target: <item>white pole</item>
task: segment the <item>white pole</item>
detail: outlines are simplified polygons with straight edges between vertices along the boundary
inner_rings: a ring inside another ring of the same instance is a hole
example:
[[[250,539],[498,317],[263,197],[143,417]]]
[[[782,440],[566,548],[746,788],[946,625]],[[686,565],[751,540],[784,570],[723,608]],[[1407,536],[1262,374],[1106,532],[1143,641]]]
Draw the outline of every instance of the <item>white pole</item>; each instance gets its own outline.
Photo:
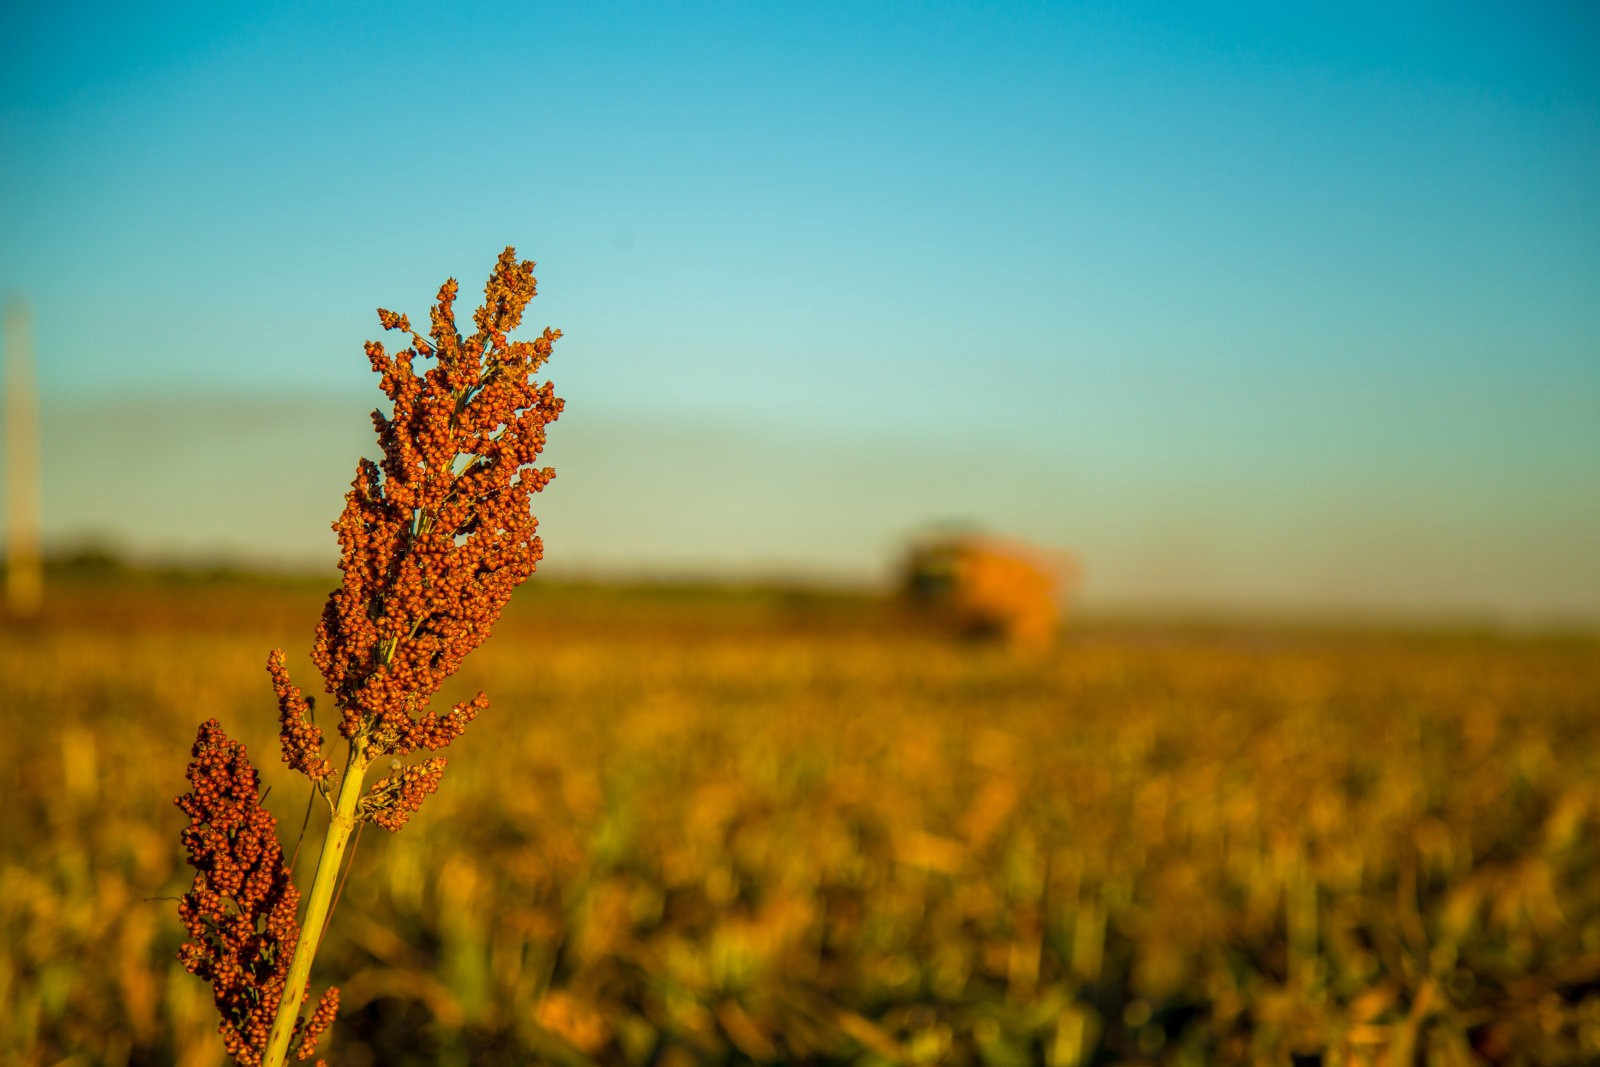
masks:
[[[5,315],[5,404],[6,502],[6,603],[12,615],[26,618],[37,614],[42,602],[43,590],[39,530],[39,460],[38,407],[34,376],[30,314],[25,303],[19,298],[10,302]]]

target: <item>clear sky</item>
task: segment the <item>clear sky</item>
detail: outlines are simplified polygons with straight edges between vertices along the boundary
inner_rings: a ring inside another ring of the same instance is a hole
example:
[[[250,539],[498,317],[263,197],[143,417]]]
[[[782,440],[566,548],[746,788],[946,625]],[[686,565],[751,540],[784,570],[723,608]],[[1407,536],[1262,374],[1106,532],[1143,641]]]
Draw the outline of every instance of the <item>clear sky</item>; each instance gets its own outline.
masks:
[[[978,6],[528,5],[85,6],[20,3],[0,12],[0,286],[32,304],[45,408],[45,526],[52,538],[95,530],[150,550],[210,549],[319,560],[376,392],[361,352],[379,304],[418,315],[447,273],[473,293],[506,243],[541,263],[531,324],[566,330],[550,370],[570,408],[556,429],[545,521],[551,560],[584,567],[780,570],[862,577],[882,573],[904,535],[929,519],[966,518],[1083,554],[1090,596],[1108,601],[1600,614],[1600,18],[1589,5],[1252,5]]]

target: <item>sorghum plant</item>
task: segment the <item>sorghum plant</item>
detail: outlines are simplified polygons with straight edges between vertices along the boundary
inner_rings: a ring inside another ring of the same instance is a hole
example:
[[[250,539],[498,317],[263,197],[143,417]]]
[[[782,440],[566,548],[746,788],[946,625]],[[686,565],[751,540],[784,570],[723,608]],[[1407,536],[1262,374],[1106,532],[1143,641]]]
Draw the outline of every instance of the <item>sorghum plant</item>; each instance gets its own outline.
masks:
[[[241,1064],[279,1067],[290,1053],[307,1060],[337,1011],[338,990],[329,988],[307,1019],[301,1016],[312,966],[351,833],[364,821],[397,831],[438,787],[446,762],[438,755],[406,765],[399,761],[418,750],[443,750],[488,704],[482,693],[440,715],[428,706],[443,682],[487,636],[515,587],[531,575],[543,552],[530,500],[555,472],[533,466],[563,405],[550,384],[531,381],[561,333],[549,328],[533,341],[509,341],[536,289],[533,266],[507,247],[495,266],[469,337],[458,332],[453,309],[458,287],[452,278],[439,289],[427,337],[413,331],[407,316],[379,308],[380,326],[409,335],[407,348],[391,356],[378,341],[365,346],[392,410],[372,412],[383,461],[362,460],[337,522],[343,584],[328,597],[311,653],[337,709],[346,749],[342,774],[324,753],[324,731],[312,719],[312,703],[290,679],[282,649],[270,652],[266,665],[278,700],[282,760],[307,777],[331,814],[302,919],[296,920],[300,901],[243,746],[228,739],[214,720],[201,725],[188,772],[192,790],[176,801],[191,820],[182,838],[196,877],[178,909],[191,937],[179,956],[187,969],[212,983],[226,1049]],[[382,758],[396,768],[367,788],[366,771]],[[418,358],[434,360],[424,374],[414,369]]]

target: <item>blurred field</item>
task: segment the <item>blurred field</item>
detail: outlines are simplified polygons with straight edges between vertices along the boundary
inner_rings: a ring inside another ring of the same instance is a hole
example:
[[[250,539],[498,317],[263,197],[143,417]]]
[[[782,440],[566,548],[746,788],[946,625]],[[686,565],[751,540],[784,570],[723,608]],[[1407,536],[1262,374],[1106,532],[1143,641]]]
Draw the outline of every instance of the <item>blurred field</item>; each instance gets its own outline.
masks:
[[[1596,638],[1080,623],[1043,655],[964,645],[906,626],[891,606],[844,596],[558,587],[534,579],[455,687],[487,689],[494,705],[453,748],[443,789],[398,836],[367,827],[315,977],[345,988],[329,1057],[333,1064],[709,1063],[790,1060],[843,1063],[1576,1063],[1600,1061],[1600,647]],[[251,747],[290,847],[307,797],[278,760],[265,652],[281,644],[308,690],[317,678],[305,656],[325,586],[236,580],[182,584],[124,577],[54,588],[41,625],[0,629],[0,1062],[26,1064],[219,1063],[206,985],[179,970],[173,898],[186,884],[173,805],[197,722],[213,715]]]

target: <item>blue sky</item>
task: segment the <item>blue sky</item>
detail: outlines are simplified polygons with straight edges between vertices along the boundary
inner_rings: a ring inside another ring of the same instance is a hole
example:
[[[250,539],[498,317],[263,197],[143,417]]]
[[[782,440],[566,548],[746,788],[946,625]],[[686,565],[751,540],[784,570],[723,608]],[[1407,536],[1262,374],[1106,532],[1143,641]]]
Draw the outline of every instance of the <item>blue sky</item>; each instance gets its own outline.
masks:
[[[93,528],[146,548],[320,558],[328,533],[285,501],[325,497],[330,519],[374,394],[360,349],[378,304],[419,314],[446,273],[472,292],[507,242],[541,262],[531,324],[567,331],[549,371],[570,403],[546,525],[552,561],[620,569],[743,567],[861,576],[879,572],[905,532],[930,519],[965,517],[1083,553],[1092,595],[1112,599],[1600,613],[1600,17],[1580,6],[1359,6],[1300,12],[1277,5],[970,6],[473,8],[399,5],[352,7],[11,7],[0,21],[20,58],[0,73],[0,287],[33,305],[46,417],[46,528],[57,538]],[[115,509],[93,490],[110,450],[141,471]],[[183,506],[195,490],[238,506],[200,520]]]

